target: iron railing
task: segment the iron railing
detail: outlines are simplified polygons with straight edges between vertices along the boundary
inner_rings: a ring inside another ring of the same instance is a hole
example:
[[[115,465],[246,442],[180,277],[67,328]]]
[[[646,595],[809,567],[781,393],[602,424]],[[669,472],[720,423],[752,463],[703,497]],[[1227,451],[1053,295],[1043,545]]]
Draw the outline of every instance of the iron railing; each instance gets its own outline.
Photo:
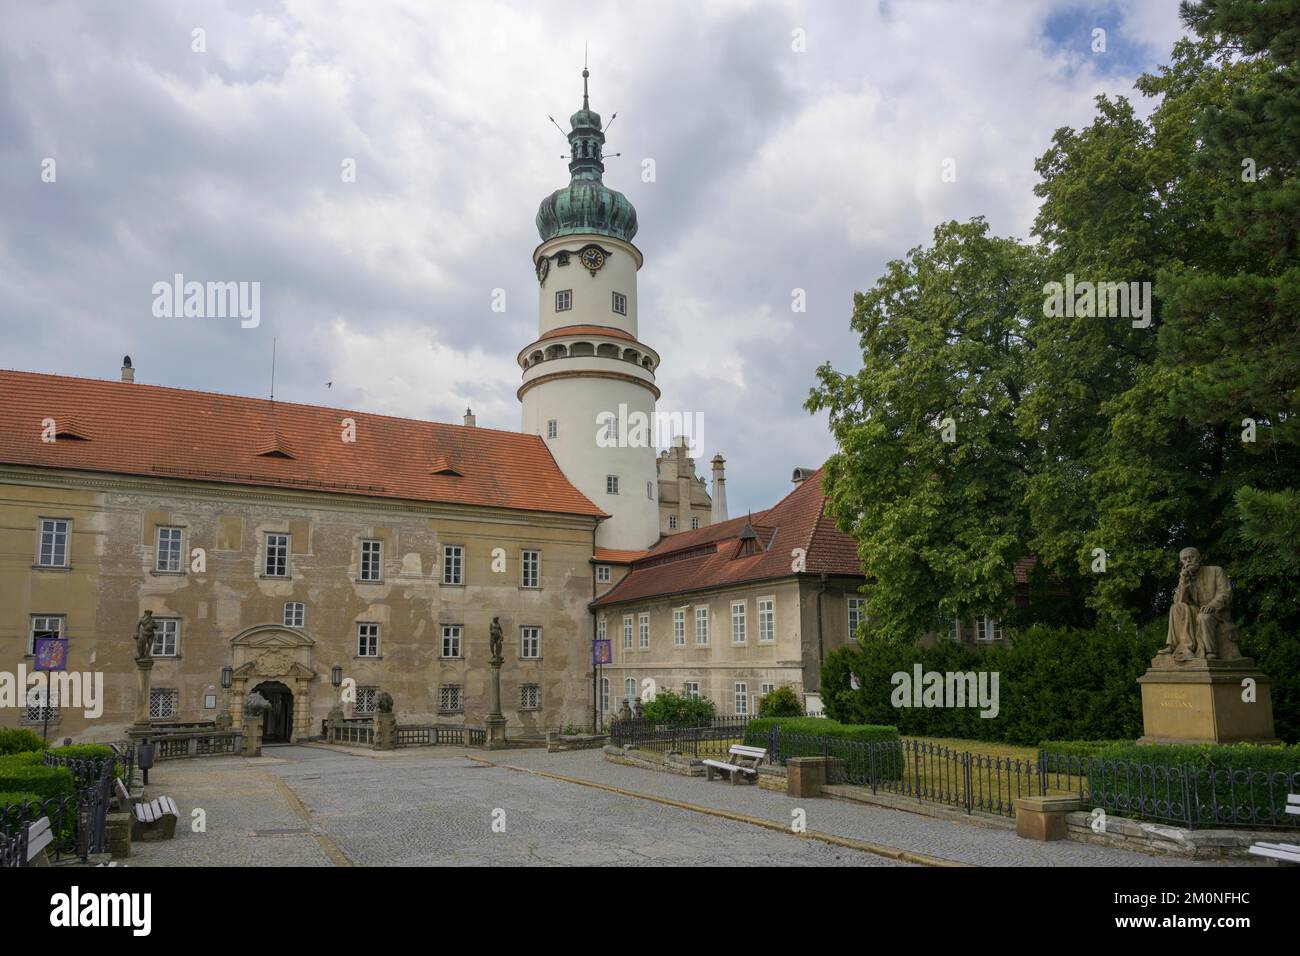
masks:
[[[662,753],[678,753],[696,758],[726,751],[732,743],[738,743],[743,739],[750,717],[719,717],[706,724],[687,727],[674,727],[654,724],[644,718],[610,722],[610,743],[615,746],[630,746]]]
[[[90,854],[107,850],[107,819],[113,792],[114,761],[106,758],[98,760],[75,760],[71,758],[57,758],[57,763],[50,763],[47,754],[47,764],[68,767],[77,783],[77,790],[69,795],[0,806],[0,866],[25,866],[27,852],[26,833],[27,825],[44,817],[49,817],[53,839],[49,852],[56,860],[74,856],[85,862]]]

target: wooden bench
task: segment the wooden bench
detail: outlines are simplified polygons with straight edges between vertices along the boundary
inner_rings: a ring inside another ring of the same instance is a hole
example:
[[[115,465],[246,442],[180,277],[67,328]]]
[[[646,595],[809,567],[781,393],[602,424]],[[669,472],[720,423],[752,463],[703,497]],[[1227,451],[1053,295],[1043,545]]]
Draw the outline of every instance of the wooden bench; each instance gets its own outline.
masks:
[[[1249,849],[1249,853],[1255,855],[1291,863],[1300,863],[1300,844],[1270,843],[1260,841],[1254,844]],[[1300,794],[1288,794],[1286,813],[1290,815],[1300,815]]]
[[[53,831],[49,817],[42,817],[37,820],[26,825],[26,856],[24,865],[30,866],[34,865],[39,866],[49,865],[44,850],[53,843]]]
[[[710,759],[703,760],[706,770],[706,779],[712,782],[715,772],[726,776],[733,785],[743,780],[757,782],[757,769],[767,757],[767,751],[763,748],[740,745],[732,745],[728,751],[732,762]]]
[[[122,810],[132,812],[135,820],[132,830],[132,840],[159,841],[174,838],[179,812],[174,801],[169,796],[161,796],[151,801],[142,800],[133,804],[130,795],[121,779],[117,778],[114,782],[118,800]]]

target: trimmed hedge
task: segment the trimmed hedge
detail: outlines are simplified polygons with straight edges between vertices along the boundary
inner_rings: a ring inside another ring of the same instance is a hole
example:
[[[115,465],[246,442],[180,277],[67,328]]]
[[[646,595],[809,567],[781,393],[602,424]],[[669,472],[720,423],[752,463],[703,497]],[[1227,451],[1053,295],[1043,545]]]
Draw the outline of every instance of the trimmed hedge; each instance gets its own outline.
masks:
[[[804,710],[800,698],[789,685],[782,685],[760,698],[758,702],[758,717],[804,717]]]
[[[0,808],[20,805],[28,803],[39,803],[42,798],[37,794],[29,791],[23,792],[0,792]]]
[[[40,799],[69,796],[75,792],[74,776],[69,769],[61,767],[47,767],[42,764],[31,762],[26,754],[0,758],[0,792],[31,792],[39,795]]]
[[[1132,741],[1122,740],[1055,740],[1039,742],[1039,749],[1047,753],[1073,757],[1089,757],[1097,755],[1102,749],[1119,744],[1132,745]]]
[[[0,728],[0,757],[30,751],[40,751],[46,749],[47,745],[42,737],[25,728]]]
[[[825,718],[791,717],[754,718],[747,723],[744,742],[748,746],[765,746],[768,739],[768,732],[774,726],[787,733],[814,736],[826,736],[863,742],[898,740],[900,735],[897,727],[885,725],[849,725]]]

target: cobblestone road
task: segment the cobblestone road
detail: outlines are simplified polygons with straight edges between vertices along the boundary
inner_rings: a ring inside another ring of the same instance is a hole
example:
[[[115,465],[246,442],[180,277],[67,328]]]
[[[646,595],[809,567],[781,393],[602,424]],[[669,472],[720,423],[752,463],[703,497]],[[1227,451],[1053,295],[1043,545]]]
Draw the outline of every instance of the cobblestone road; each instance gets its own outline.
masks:
[[[439,748],[373,756],[348,754],[318,747],[276,747],[260,759],[222,758],[163,762],[151,772],[150,796],[166,793],[176,799],[182,814],[175,841],[135,844],[131,865],[612,865],[697,865],[880,866],[907,865],[883,856],[546,776],[552,774],[765,820],[788,828],[794,808],[806,810],[808,830],[970,864],[1146,866],[1177,862],[1072,843],[1043,844],[1017,839],[1013,833],[832,800],[794,800],[781,794],[610,764],[596,751],[549,755],[539,750],[470,753]],[[206,832],[193,832],[189,822],[196,806],[206,812]]]

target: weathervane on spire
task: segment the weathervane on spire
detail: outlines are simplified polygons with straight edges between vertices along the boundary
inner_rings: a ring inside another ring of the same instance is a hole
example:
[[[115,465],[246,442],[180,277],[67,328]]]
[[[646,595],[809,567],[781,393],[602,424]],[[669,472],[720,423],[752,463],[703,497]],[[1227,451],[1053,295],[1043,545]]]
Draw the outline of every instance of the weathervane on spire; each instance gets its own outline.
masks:
[[[589,109],[588,90],[588,84],[587,82],[589,74],[588,67],[587,42],[584,42],[584,66],[582,74],[584,87],[583,100],[583,110]]]

